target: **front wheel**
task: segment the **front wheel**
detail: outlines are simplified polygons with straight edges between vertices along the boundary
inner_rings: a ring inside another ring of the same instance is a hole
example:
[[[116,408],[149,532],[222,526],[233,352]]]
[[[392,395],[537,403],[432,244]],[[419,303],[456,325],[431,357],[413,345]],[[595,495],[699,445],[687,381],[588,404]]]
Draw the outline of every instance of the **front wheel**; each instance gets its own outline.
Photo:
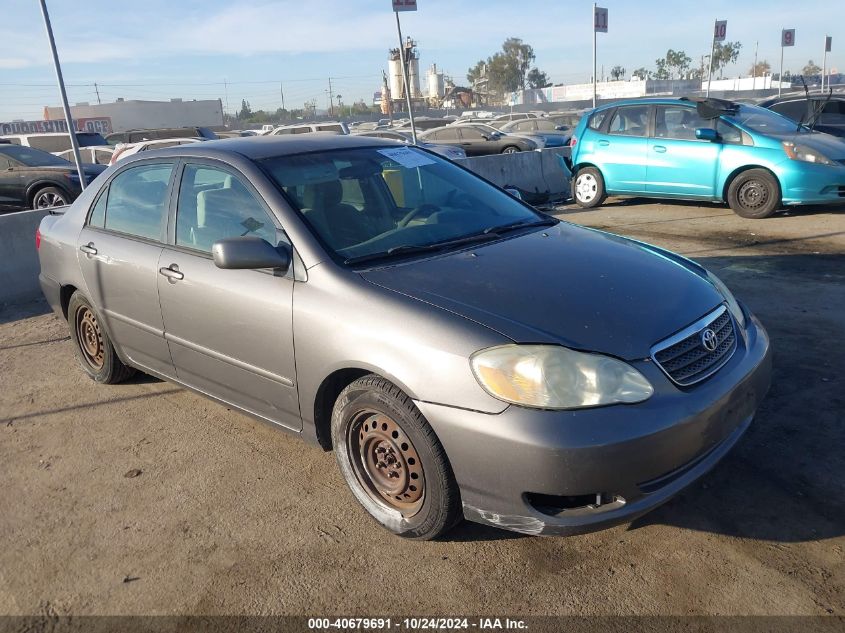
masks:
[[[579,170],[574,178],[573,187],[574,198],[578,205],[584,208],[592,208],[601,205],[606,198],[605,188],[603,178],[600,171],[593,167],[586,167]]]
[[[510,154],[517,153],[521,150],[518,147],[514,146],[508,146],[503,149],[501,153],[504,154]]]
[[[428,540],[441,536],[461,519],[461,505],[459,491],[444,449],[428,423],[408,396],[386,379],[371,374],[354,381],[341,392],[334,406],[332,417],[332,440],[338,465],[349,487],[358,501],[376,521],[395,534],[409,539]]]
[[[761,219],[770,216],[779,208],[781,203],[779,182],[771,173],[762,169],[749,169],[735,177],[728,188],[727,201],[734,212],[741,217],[752,219]]]
[[[56,187],[46,187],[36,192],[33,197],[32,208],[37,210],[40,209],[46,209],[68,205],[70,201],[68,194]]]

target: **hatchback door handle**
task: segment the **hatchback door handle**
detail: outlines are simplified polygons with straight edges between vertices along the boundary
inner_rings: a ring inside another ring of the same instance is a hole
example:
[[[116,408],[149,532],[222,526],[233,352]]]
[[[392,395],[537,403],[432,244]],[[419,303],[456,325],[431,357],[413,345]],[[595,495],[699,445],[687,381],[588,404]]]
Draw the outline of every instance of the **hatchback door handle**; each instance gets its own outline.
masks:
[[[660,145],[657,145],[653,146],[654,151],[660,153],[664,153],[667,151],[665,146]]]
[[[80,246],[80,251],[89,255],[96,255],[98,251],[94,246],[92,241],[88,243],[90,244]]]
[[[181,280],[184,278],[184,274],[178,270],[178,267],[174,264],[169,267],[163,267],[159,269],[159,273],[164,276],[171,280]]]

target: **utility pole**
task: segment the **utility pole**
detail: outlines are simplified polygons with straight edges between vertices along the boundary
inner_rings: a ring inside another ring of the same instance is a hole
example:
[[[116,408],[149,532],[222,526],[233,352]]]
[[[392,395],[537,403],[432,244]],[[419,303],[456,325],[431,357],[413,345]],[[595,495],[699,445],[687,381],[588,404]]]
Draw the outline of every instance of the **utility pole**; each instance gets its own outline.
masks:
[[[755,41],[754,65],[752,69],[753,77],[752,89],[756,89],[756,74],[757,70],[758,48],[758,41]],[[764,84],[765,87],[765,81]]]
[[[405,90],[406,100],[411,128],[413,144],[417,145],[417,135],[413,112],[410,90],[409,71],[405,53],[404,42],[402,37],[401,28],[398,11],[394,11],[396,19],[397,30],[399,39],[400,60],[403,70],[404,92]]]
[[[45,0],[40,0],[41,10],[53,58],[56,76],[61,96],[65,117],[77,170],[80,181],[80,187],[84,190],[87,184],[80,154],[79,146],[68,100],[52,29],[50,20]]]
[[[332,90],[331,77],[329,77],[328,80],[329,89],[328,87],[329,105],[329,116],[332,117],[333,115],[333,94]]]
[[[280,82],[281,107],[283,111],[285,109],[285,105],[283,88],[283,84],[284,83]]]
[[[99,95],[98,86],[96,82],[94,84],[95,90],[97,97],[98,104],[101,104],[100,93]]]
[[[596,74],[597,42],[597,38],[596,23],[595,25],[597,3],[594,2],[593,7],[593,16],[592,18],[593,22],[592,29],[593,33],[592,52],[592,69],[593,67],[592,78],[593,87],[592,94],[592,107],[595,108],[597,104],[597,84],[596,86],[597,79]]]
[[[225,107],[225,111],[224,113],[229,111],[228,92],[228,87],[227,80],[228,79],[224,78],[224,85]]]

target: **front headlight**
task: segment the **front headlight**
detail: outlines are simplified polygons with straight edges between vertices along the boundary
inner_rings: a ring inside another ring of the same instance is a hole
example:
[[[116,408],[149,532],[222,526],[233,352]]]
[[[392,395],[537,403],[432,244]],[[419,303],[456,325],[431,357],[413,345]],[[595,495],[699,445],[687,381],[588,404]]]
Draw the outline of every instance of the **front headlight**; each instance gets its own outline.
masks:
[[[644,401],[653,394],[653,387],[643,375],[631,366],[617,359],[599,354],[584,353],[553,345],[506,345],[479,351],[471,357],[472,370],[480,385],[495,398],[511,403],[529,407],[548,409],[568,409]]]
[[[821,153],[814,149],[805,145],[793,143],[785,140],[782,144],[785,152],[790,159],[806,162],[827,165],[836,165],[836,162],[828,158]]]
[[[729,310],[742,329],[745,329],[745,317],[741,308],[732,293],[728,288],[716,275],[709,271],[706,272],[709,280],[715,287],[725,300]]]

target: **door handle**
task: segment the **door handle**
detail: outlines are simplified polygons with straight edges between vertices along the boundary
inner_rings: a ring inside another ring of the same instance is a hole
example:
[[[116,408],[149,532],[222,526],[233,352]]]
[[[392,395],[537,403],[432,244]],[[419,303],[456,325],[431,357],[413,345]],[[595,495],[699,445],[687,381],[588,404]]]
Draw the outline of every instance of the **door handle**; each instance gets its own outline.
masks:
[[[599,140],[597,144],[604,147],[607,146],[609,146],[610,142],[607,140]]]
[[[87,244],[80,246],[80,251],[89,255],[96,255],[98,251],[94,246],[92,241]]]
[[[173,264],[169,267],[163,267],[159,269],[159,273],[165,277],[171,280],[181,280],[184,278],[184,274],[178,270],[178,266]]]
[[[667,150],[665,146],[660,145],[656,145],[652,147],[654,151],[660,153],[665,153]]]

